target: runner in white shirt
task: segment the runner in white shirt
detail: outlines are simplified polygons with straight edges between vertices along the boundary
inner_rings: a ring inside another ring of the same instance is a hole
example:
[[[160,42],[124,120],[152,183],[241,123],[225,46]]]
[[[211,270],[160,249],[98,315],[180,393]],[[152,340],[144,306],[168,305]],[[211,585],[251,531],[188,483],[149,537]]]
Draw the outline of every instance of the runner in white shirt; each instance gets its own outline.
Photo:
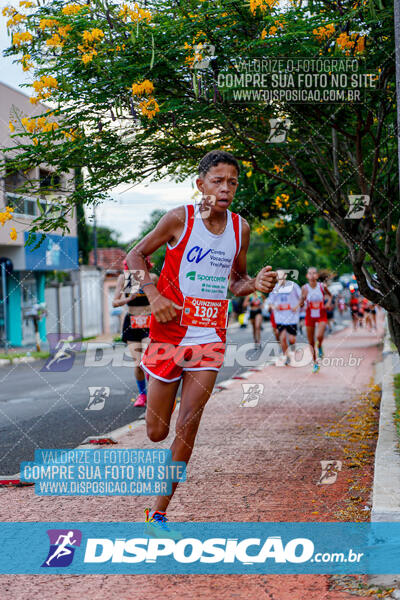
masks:
[[[296,342],[297,328],[299,320],[299,312],[298,307],[301,294],[301,288],[297,283],[287,280],[287,273],[283,270],[277,269],[278,281],[274,289],[269,296],[269,304],[273,307],[276,324],[279,335],[279,340],[285,360],[283,364],[290,365],[290,354],[289,345],[294,346]]]

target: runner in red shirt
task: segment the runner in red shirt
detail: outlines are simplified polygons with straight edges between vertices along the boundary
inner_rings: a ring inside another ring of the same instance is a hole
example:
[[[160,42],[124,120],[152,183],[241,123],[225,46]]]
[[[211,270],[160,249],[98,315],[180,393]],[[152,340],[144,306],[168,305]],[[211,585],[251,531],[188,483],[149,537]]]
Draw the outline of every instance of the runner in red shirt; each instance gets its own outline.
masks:
[[[350,309],[353,325],[353,330],[355,331],[360,322],[359,307],[359,298],[355,290],[353,290],[352,292],[351,290],[350,305]]]
[[[326,310],[331,308],[332,295],[326,285],[318,281],[318,270],[314,267],[310,267],[307,272],[306,276],[308,281],[302,288],[302,293],[299,305],[301,308],[306,303],[306,312],[305,323],[308,341],[311,347],[313,356],[313,372],[318,372],[320,366],[317,362],[315,344],[315,336],[316,334],[319,358],[323,358],[323,353],[322,344],[326,327],[328,322]],[[328,304],[324,306],[324,297],[328,295]]]
[[[181,206],[168,212],[151,232],[131,250],[126,259],[130,269],[145,269],[145,276],[141,287],[148,297],[151,306],[150,343],[143,357],[142,366],[149,375],[146,421],[148,437],[154,442],[163,441],[168,435],[173,405],[181,379],[182,391],[175,438],[171,448],[173,461],[189,462],[202,414],[224,359],[227,314],[226,297],[228,286],[234,296],[246,296],[257,291],[268,294],[273,288],[277,277],[270,266],[264,267],[254,279],[247,274],[246,257],[251,229],[244,219],[228,210],[238,186],[239,166],[232,154],[220,151],[211,151],[200,162],[196,184],[203,196],[199,211],[192,206]],[[152,283],[143,259],[165,244],[167,245],[165,259],[157,287]],[[146,520],[154,526],[167,527],[165,512],[178,483],[173,482],[171,495],[158,496],[153,513],[147,513]]]

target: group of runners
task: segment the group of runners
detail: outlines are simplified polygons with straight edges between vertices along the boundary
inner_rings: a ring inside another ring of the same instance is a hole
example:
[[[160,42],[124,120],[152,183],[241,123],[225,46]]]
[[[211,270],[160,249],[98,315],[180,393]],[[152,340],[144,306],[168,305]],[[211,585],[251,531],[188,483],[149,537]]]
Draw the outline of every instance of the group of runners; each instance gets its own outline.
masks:
[[[319,281],[320,275],[316,267],[310,267],[306,273],[307,283],[301,287],[295,282],[287,279],[287,272],[282,269],[277,269],[277,283],[272,291],[267,297],[266,302],[269,310],[270,320],[274,334],[282,349],[282,358],[278,357],[278,364],[290,365],[295,347],[298,327],[304,316],[307,338],[312,354],[312,372],[318,372],[320,368],[319,359],[323,358],[323,342],[329,316],[332,312],[332,295],[325,282]],[[250,314],[249,319],[253,328],[253,335],[256,346],[260,346],[260,337],[262,318],[262,307],[264,300],[261,293],[255,292],[247,298],[243,304],[244,308],[250,305]]]
[[[147,435],[152,442],[160,442],[168,436],[178,390],[181,385],[181,397],[173,442],[170,448],[173,461],[189,462],[202,415],[224,360],[229,307],[227,298],[228,287],[234,297],[244,296],[249,308],[256,343],[260,344],[261,305],[263,296],[267,296],[272,310],[274,329],[287,358],[289,347],[295,344],[299,316],[304,312],[307,335],[313,354],[313,370],[318,370],[317,353],[322,356],[322,343],[332,296],[324,283],[319,282],[317,269],[311,267],[307,273],[307,282],[301,289],[296,282],[288,281],[283,270],[274,271],[270,265],[264,266],[253,278],[247,273],[246,258],[250,236],[250,227],[245,219],[229,210],[237,189],[240,170],[237,160],[229,153],[217,150],[206,153],[199,164],[196,185],[202,196],[201,204],[181,206],[167,212],[153,229],[126,256],[127,273],[140,273],[140,287],[132,292],[125,275],[120,275],[113,306],[127,305],[122,337],[129,347],[136,364],[135,371],[139,392],[134,405],[146,406]],[[150,535],[173,535],[165,513],[178,484],[174,481],[171,494],[157,497],[152,510],[146,509],[145,523]],[[165,258],[159,277],[151,273],[151,254],[166,244]],[[139,362],[143,349],[143,341],[148,337],[148,343]]]
[[[360,296],[356,290],[352,290],[349,304],[353,326],[353,331],[360,327],[365,327],[367,330],[372,332],[377,330],[377,323],[376,318],[377,310],[376,305],[364,297]]]

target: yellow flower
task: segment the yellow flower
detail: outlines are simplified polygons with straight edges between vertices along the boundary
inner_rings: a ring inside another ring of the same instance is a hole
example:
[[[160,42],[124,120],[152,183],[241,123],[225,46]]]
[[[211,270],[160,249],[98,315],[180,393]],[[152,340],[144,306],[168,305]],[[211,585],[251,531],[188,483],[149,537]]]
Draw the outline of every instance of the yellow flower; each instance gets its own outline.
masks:
[[[59,25],[58,21],[51,19],[46,18],[40,20],[39,26],[42,31],[46,28],[51,28],[55,27]]]
[[[10,131],[13,132],[15,131],[15,127],[13,123],[10,120],[9,125]]]
[[[72,29],[70,25],[66,25],[58,28],[58,32],[61,37],[67,37],[69,31]]]
[[[252,170],[251,170],[247,172],[246,175],[249,179],[252,175]]]
[[[269,30],[269,34],[273,36],[274,35],[275,35],[277,31],[277,27],[275,26],[271,26]]]
[[[31,104],[37,104],[38,102],[38,98],[34,97],[30,97],[29,100]]]
[[[31,33],[27,32],[18,32],[13,34],[12,41],[13,45],[16,45],[18,48],[24,42],[28,43],[32,41],[33,37]]]
[[[139,8],[138,4],[136,2],[133,9],[125,4],[123,4],[118,14],[125,23],[129,15],[131,20],[135,22],[139,22],[145,20],[149,23],[152,17],[150,12],[144,9]]]
[[[265,39],[265,38],[267,34],[267,32],[265,28],[264,28],[262,32],[261,33],[261,39]]]
[[[10,237],[14,242],[17,238],[17,233],[15,228],[13,227],[10,232]]]
[[[12,219],[12,212],[14,212],[14,208],[7,206],[4,212],[0,212],[0,224],[3,226],[7,221]]]
[[[27,17],[17,12],[15,12],[12,18],[11,18],[6,22],[6,26],[10,28],[11,27],[20,23],[25,20],[26,20]]]
[[[71,128],[69,132],[64,130],[62,132],[64,135],[69,141],[73,141],[78,137],[75,133],[73,129],[72,130]]]
[[[151,119],[155,116],[158,111],[159,113],[159,106],[155,99],[153,98],[149,98],[148,100],[144,100],[139,104],[142,114],[146,116],[150,119]]]
[[[46,45],[51,46],[60,46],[62,47],[64,43],[61,39],[59,35],[56,32],[53,36],[46,41]]]
[[[356,46],[356,50],[359,54],[360,53],[364,52],[365,48],[365,37],[360,37],[357,41]]]
[[[34,4],[31,2],[26,0],[22,0],[19,2],[19,6],[22,7],[29,8],[33,6]]]
[[[36,137],[34,137],[33,140],[34,145],[37,146],[39,142],[38,138]]]
[[[86,43],[88,43],[96,41],[102,41],[100,40],[104,37],[104,33],[101,29],[95,28],[90,31],[86,30],[85,30],[82,35],[83,39]]]
[[[74,15],[81,11],[84,7],[77,4],[69,4],[65,6],[64,6],[62,10],[63,14],[68,15]]]
[[[85,65],[92,61],[94,54],[86,54],[82,55],[82,61]]]
[[[396,231],[397,227],[396,225],[392,224],[391,227],[393,231]]]
[[[268,8],[272,9],[278,2],[280,0],[250,0],[250,9],[253,15],[256,13],[258,7],[262,12],[265,12]]]
[[[149,94],[153,93],[154,89],[154,86],[152,82],[148,80],[144,80],[142,83],[136,84],[132,84],[132,95],[135,96],[141,96],[145,94],[149,95]]]

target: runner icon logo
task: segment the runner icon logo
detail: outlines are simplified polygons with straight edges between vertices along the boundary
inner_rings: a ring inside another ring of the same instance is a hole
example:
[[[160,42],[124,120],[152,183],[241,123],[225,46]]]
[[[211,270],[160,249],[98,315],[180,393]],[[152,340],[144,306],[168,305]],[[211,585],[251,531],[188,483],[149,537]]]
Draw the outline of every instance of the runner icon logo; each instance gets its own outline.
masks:
[[[211,57],[215,56],[215,46],[211,44],[205,43],[200,43],[195,46],[195,54],[193,63],[192,67],[197,70],[203,70],[208,68],[210,63]]]
[[[46,531],[49,537],[50,545],[49,551],[46,559],[41,566],[44,567],[68,567],[72,562],[76,547],[81,546],[82,532],[76,529],[51,529]]]
[[[110,387],[98,387],[88,386],[89,396],[89,401],[87,406],[84,410],[102,410],[105,404],[105,400],[110,397]]]
[[[245,383],[247,384],[242,384],[243,393],[243,397],[240,404],[240,407],[252,407],[257,406],[261,395],[263,394],[264,388],[264,384],[251,384]]]
[[[328,485],[332,484],[336,482],[338,473],[342,468],[342,462],[338,460],[320,460],[322,472],[319,480],[316,485]]]
[[[72,368],[75,358],[75,353],[80,351],[82,346],[82,342],[75,342],[74,340],[79,337],[77,334],[60,333],[51,333],[47,335],[50,348],[50,356],[41,369],[41,372],[64,372],[69,370]]]
[[[345,216],[346,219],[360,219],[364,216],[366,208],[369,204],[370,200],[370,195],[348,195],[349,204],[349,208],[347,213]]]

